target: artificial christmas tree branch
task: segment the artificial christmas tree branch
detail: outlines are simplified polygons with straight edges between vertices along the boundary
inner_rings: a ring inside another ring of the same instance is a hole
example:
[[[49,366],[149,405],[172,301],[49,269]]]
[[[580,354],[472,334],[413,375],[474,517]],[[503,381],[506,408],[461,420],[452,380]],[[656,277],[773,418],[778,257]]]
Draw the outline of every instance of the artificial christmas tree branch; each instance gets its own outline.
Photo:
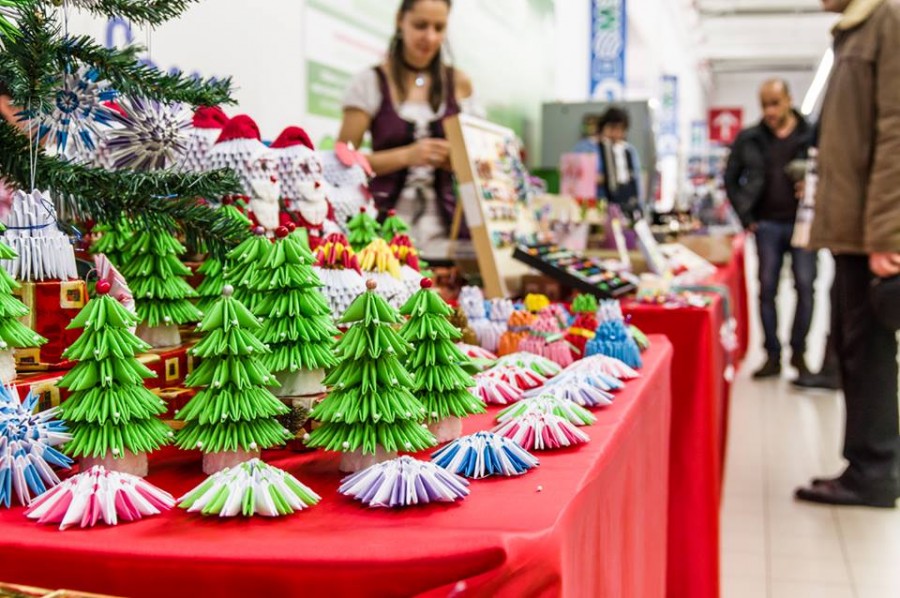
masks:
[[[136,44],[123,49],[110,49],[102,47],[89,37],[81,36],[62,40],[57,47],[59,63],[64,64],[66,60],[73,60],[94,67],[100,79],[107,80],[120,94],[161,99],[171,102],[181,102],[197,106],[213,106],[235,103],[231,96],[231,78],[219,79],[194,79],[181,74],[164,73],[156,68],[139,62],[139,55],[145,50]]]
[[[197,197],[218,197],[234,192],[240,184],[232,171],[222,170],[199,174],[170,171],[151,172],[108,171],[65,162],[40,153],[37,158],[35,187],[50,190],[55,200],[75,217],[103,222],[116,222],[123,216],[130,218],[136,229],[168,228],[173,219],[180,223],[190,245],[202,240],[213,254],[221,255],[246,234],[243,225],[213,209],[196,201]],[[0,121],[0,175],[13,181],[22,188],[30,188],[31,178],[27,139],[11,125]],[[165,190],[166,196],[160,197],[160,190]]]
[[[89,11],[94,14],[107,17],[122,17],[135,24],[156,26],[177,17],[198,0],[142,0],[137,2],[133,0],[92,0],[85,2],[74,0],[71,4]],[[54,4],[61,5],[62,0],[54,0]]]

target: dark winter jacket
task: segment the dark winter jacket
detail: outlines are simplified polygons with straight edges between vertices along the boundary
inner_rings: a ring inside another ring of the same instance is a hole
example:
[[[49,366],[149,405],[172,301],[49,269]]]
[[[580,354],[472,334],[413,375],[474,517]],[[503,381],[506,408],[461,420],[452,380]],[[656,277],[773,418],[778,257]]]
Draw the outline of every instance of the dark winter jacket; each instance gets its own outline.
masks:
[[[774,135],[762,121],[756,125],[742,131],[734,141],[725,171],[724,178],[727,195],[743,226],[747,228],[757,221],[757,211],[761,203],[766,187],[766,157]],[[796,131],[802,139],[798,153],[793,159],[801,159],[805,158],[813,136],[813,129],[801,115],[795,111],[798,122]]]

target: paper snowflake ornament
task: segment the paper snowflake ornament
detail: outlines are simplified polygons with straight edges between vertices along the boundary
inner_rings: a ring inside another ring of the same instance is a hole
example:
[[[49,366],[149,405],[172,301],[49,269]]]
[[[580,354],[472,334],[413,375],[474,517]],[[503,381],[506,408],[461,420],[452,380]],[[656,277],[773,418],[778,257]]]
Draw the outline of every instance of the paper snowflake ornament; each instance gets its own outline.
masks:
[[[585,379],[575,376],[560,376],[545,386],[525,393],[525,399],[529,398],[548,395],[588,408],[606,407],[613,404],[614,397],[608,390],[595,386]]]
[[[56,407],[35,414],[38,397],[30,391],[21,403],[15,389],[0,385],[0,505],[10,507],[14,496],[20,505],[28,506],[35,498],[61,482],[53,467],[69,468],[73,461],[55,448],[71,439],[62,421],[58,421]]]
[[[258,459],[252,459],[236,466],[219,471],[177,500],[179,507],[193,513],[199,513],[206,516],[231,517],[240,516],[249,517],[253,516],[276,517],[288,515],[305,509],[318,503],[321,497],[293,476],[282,470],[266,464]]]
[[[180,164],[180,169],[189,172],[203,172],[208,170],[207,156],[229,119],[220,107],[204,107],[197,108],[194,113],[191,125],[188,129],[184,152]]]
[[[77,71],[63,75],[61,83],[53,102],[42,112],[35,114],[26,111],[25,117],[30,118],[38,138],[56,147],[59,152],[70,155],[86,155],[94,150],[103,131],[113,119],[113,111],[105,106],[103,102],[112,101],[117,93],[108,87],[108,82],[98,80],[98,72],[88,67],[81,67]]]
[[[640,374],[633,368],[616,358],[603,355],[594,355],[575,362],[566,368],[563,373],[566,374],[576,372],[592,372],[601,374],[621,380],[630,380],[640,377]]]
[[[370,507],[395,508],[439,502],[452,502],[465,498],[469,493],[467,480],[432,463],[418,460],[408,456],[403,456],[398,458],[373,465],[363,470],[344,478],[339,489],[340,493],[360,501]]]
[[[19,190],[14,193],[12,208],[7,220],[8,227],[3,234],[4,241],[18,254],[9,260],[3,260],[2,265],[12,277],[20,281],[69,280],[78,278],[73,245],[68,236],[58,228],[57,212],[48,192],[36,190],[29,193]]]
[[[182,156],[187,148],[188,132],[191,122],[191,114],[186,105],[178,103],[169,104],[138,97],[121,97],[117,103],[121,111],[113,112],[113,119],[122,126],[111,130],[106,134],[106,146],[113,169],[126,169],[140,171],[157,171],[166,169],[181,162]]]
[[[506,355],[498,359],[497,366],[504,366],[513,365],[528,369],[546,378],[551,378],[559,374],[563,369],[558,364],[547,358],[531,353],[523,351]]]
[[[484,375],[500,379],[524,391],[540,387],[546,383],[547,378],[539,374],[532,369],[515,364],[508,364],[504,365],[498,365],[485,372]]]
[[[89,528],[101,523],[112,526],[122,522],[132,522],[170,510],[176,503],[171,495],[136,476],[108,470],[101,466],[95,466],[88,470],[68,479],[42,495],[25,511],[25,515],[41,524],[59,524],[59,529],[64,530],[73,527]]]
[[[489,432],[479,432],[469,436],[462,437],[443,447],[432,455],[432,462],[441,467],[457,475],[477,479],[493,476],[519,476],[539,465],[539,460],[512,440]]]
[[[529,413],[551,413],[561,417],[576,426],[587,426],[596,422],[596,417],[586,409],[577,403],[546,392],[535,397],[525,399],[500,411],[497,416],[497,421],[502,423]]]
[[[552,413],[531,411],[515,418],[508,420],[494,428],[492,432],[511,439],[527,450],[550,450],[575,446],[589,442],[590,437],[564,418]]]
[[[478,397],[485,403],[489,405],[506,405],[523,399],[523,390],[498,377],[493,377],[486,372],[474,376],[476,384],[471,390],[472,394]]]

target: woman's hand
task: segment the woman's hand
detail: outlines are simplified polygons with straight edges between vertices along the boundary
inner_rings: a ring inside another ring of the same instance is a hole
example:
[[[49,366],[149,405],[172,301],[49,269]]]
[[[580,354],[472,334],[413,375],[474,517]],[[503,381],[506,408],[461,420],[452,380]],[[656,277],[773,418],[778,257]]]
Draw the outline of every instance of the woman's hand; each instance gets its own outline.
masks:
[[[450,144],[446,139],[434,138],[423,138],[408,146],[407,145],[409,166],[427,166],[438,167],[449,162]]]

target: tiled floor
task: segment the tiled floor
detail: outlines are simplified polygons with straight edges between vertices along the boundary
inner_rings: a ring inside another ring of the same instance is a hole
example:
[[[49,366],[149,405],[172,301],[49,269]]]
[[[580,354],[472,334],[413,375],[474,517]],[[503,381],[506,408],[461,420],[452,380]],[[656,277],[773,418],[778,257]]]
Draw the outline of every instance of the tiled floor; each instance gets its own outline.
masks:
[[[788,380],[795,374],[788,368],[780,381],[753,382],[749,375],[762,360],[759,326],[755,311],[755,288],[751,288],[753,347],[733,389],[724,495],[722,507],[721,573],[723,598],[900,598],[900,512],[861,508],[835,508],[806,505],[793,501],[793,489],[813,476],[838,473],[842,467],[840,454],[843,420],[843,401],[838,393],[811,394],[793,390]],[[810,360],[817,367],[821,356],[827,318],[827,305],[818,305],[811,339]],[[816,297],[824,302],[833,272],[829,261],[824,259]],[[781,314],[792,314],[793,288],[786,278],[782,284]],[[749,248],[748,278],[755,280],[754,250]],[[781,318],[782,338],[788,339],[789,318]]]

